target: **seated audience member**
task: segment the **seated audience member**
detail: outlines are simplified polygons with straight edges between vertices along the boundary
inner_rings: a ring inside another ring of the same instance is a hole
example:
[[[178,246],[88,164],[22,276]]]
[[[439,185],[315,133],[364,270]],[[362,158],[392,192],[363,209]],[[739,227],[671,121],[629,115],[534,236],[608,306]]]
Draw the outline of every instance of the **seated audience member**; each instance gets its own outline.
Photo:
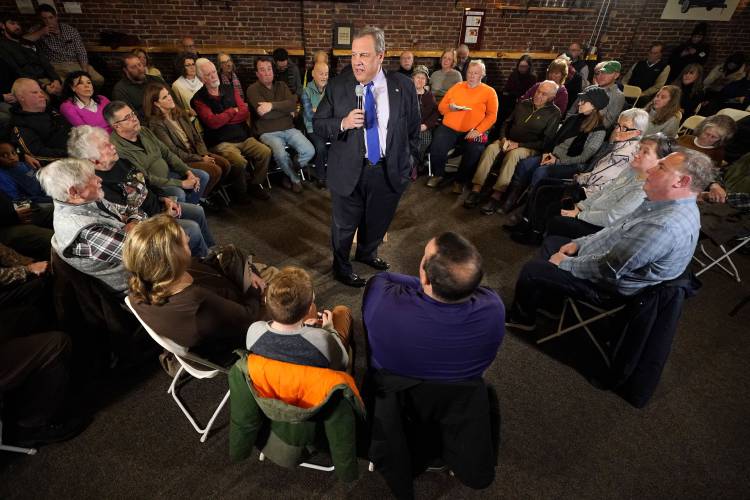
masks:
[[[494,360],[503,338],[505,310],[502,301],[494,290],[480,285],[483,275],[481,255],[467,239],[453,232],[446,232],[430,240],[425,248],[417,277],[385,272],[377,274],[368,281],[362,304],[362,320],[367,333],[371,367],[397,375],[427,380],[457,381],[480,377]]]
[[[112,130],[103,115],[103,109],[111,101],[103,95],[95,95],[93,82],[87,72],[79,71],[73,71],[68,74],[64,83],[62,97],[63,101],[60,107],[60,114],[73,126],[89,125],[103,128],[110,134]]]
[[[149,183],[162,189],[167,195],[176,196],[179,202],[198,203],[202,197],[210,176],[202,170],[191,169],[147,128],[141,126],[138,116],[127,104],[121,101],[113,101],[104,108],[104,115],[114,131],[111,135],[111,141],[117,149],[119,157],[128,160],[145,174]]]
[[[126,273],[122,263],[122,251],[126,236],[125,224],[117,213],[106,208],[106,203],[100,204],[104,197],[100,178],[96,176],[93,164],[86,160],[67,158],[49,164],[38,172],[38,178],[45,192],[54,199],[54,234],[52,240],[52,246],[59,258],[75,269],[102,282],[117,294],[124,294],[127,288]]]
[[[440,116],[437,104],[433,94],[426,86],[429,79],[429,72],[426,66],[419,65],[413,68],[412,79],[415,84],[420,110],[421,122],[420,126],[419,149],[417,158],[419,167],[424,160],[426,152],[432,141],[432,132],[438,124]]]
[[[463,78],[460,72],[455,69],[456,54],[454,49],[447,49],[443,51],[440,60],[440,69],[433,71],[430,80],[430,88],[438,103],[442,100],[443,96],[456,84],[462,82]]]
[[[640,142],[639,149],[629,167],[621,173],[610,183],[600,190],[585,197],[571,208],[559,208],[560,203],[554,201],[548,204],[545,215],[543,211],[537,215],[549,220],[546,226],[547,234],[567,237],[573,239],[597,232],[633,212],[645,199],[643,185],[650,170],[656,167],[659,160],[671,153],[670,139],[662,133],[647,135]]]
[[[266,309],[271,317],[271,321],[257,321],[251,325],[247,332],[246,347],[252,353],[278,361],[344,371],[352,362],[348,353],[352,323],[351,310],[345,306],[337,306],[331,310],[324,310],[318,319],[317,310],[314,301],[315,296],[312,281],[308,273],[298,267],[287,267],[280,270],[268,285],[265,296]]]
[[[16,141],[26,154],[31,155],[43,164],[66,156],[66,145],[70,124],[58,113],[48,106],[47,96],[41,89],[36,81],[26,78],[20,78],[14,83],[12,92],[18,101],[18,105],[11,109],[11,124]]]
[[[511,72],[501,93],[499,118],[498,116],[498,123],[504,123],[508,116],[509,117],[519,98],[527,92],[537,81],[536,73],[533,70],[533,58],[528,54],[523,54],[517,62],[515,69]]]
[[[621,80],[623,84],[635,86],[640,88],[642,92],[641,96],[638,98],[637,103],[642,105],[652,99],[656,94],[665,84],[670,72],[670,67],[663,58],[663,44],[658,43],[652,43],[646,58],[638,62],[631,67]]]
[[[252,178],[247,181],[248,193],[258,199],[265,200],[270,197],[260,184],[265,181],[271,156],[271,149],[249,135],[247,128],[249,113],[247,105],[234,85],[221,83],[215,66],[208,59],[200,58],[196,60],[197,77],[205,84],[192,98],[191,105],[196,112],[204,131],[205,142],[210,151],[227,159],[232,166],[246,171],[249,164],[248,158],[252,160]]]
[[[131,273],[128,295],[132,306],[144,322],[156,332],[195,353],[216,362],[225,362],[233,350],[244,346],[246,333],[252,323],[261,317],[261,303],[265,282],[249,264],[238,265],[240,276],[228,274],[224,268],[191,258],[187,235],[171,216],[162,214],[139,223],[129,233],[123,254],[126,269]]]
[[[456,52],[455,69],[461,73],[463,81],[466,79],[469,63],[473,60],[470,56],[470,50],[466,44],[461,44],[457,47]]]
[[[326,169],[328,149],[326,145],[326,140],[315,134],[313,130],[313,117],[321,100],[322,100],[329,77],[328,72],[328,66],[324,63],[316,63],[312,73],[312,80],[306,86],[301,97],[303,112],[303,119],[308,138],[312,143],[315,149],[315,159],[314,164],[315,176],[320,187],[325,186],[326,176]]]
[[[565,59],[568,64],[568,75],[566,76],[564,86],[567,92],[568,98],[566,110],[561,110],[563,117],[573,104],[574,100],[569,97],[573,96],[577,96],[583,89],[585,87],[583,78],[578,74],[573,66],[570,62],[570,58],[564,53],[557,56],[557,59]]]
[[[605,108],[608,102],[608,96],[604,90],[595,86],[589,86],[578,98],[579,113],[566,119],[557,131],[550,144],[546,144],[541,155],[531,156],[519,161],[505,193],[505,199],[498,211],[502,213],[509,213],[528,186],[536,184],[536,180],[547,176],[546,171],[554,170],[558,178],[569,177],[588,168],[588,162],[600,148],[606,138],[606,132],[602,124],[601,110]],[[474,196],[470,195],[463,205],[471,209],[479,202],[479,192]]]
[[[698,198],[701,201],[713,203],[725,203],[734,208],[744,211],[750,211],[750,153],[747,153],[720,173],[718,179],[707,186],[706,191],[700,194]]]
[[[45,92],[51,95],[59,96],[62,91],[62,84],[59,76],[46,57],[29,47],[21,43],[22,31],[18,16],[7,11],[0,18],[2,26],[0,41],[0,57],[6,70],[10,73],[9,82],[21,78],[32,79],[39,82]],[[5,102],[9,102],[5,96]]]
[[[558,90],[558,84],[548,80],[539,85],[533,98],[520,101],[516,106],[512,114],[504,124],[499,139],[485,149],[472,180],[472,194],[468,198],[470,208],[479,203],[479,195],[498,156],[502,153],[503,155],[498,177],[493,186],[493,191],[489,201],[482,209],[483,213],[494,214],[500,206],[500,198],[509,185],[517,164],[522,159],[539,154],[550,144],[557,130],[560,120],[560,111],[552,102]]]
[[[138,56],[130,54],[122,58],[121,65],[124,77],[115,84],[112,93],[113,100],[121,101],[127,104],[137,115],[140,120],[144,120],[143,111],[143,99],[146,86],[150,83],[165,83],[162,78],[146,74],[146,69]]]
[[[699,105],[705,101],[705,94],[702,81],[703,67],[698,64],[688,64],[671,84],[681,89],[681,99],[680,103],[683,114],[683,120],[696,114],[696,110]]]
[[[606,61],[598,63],[594,70],[594,84],[604,89],[607,93],[609,97],[609,104],[602,113],[604,121],[604,126],[608,130],[615,125],[624,105],[625,101],[624,95],[617,85],[616,80],[620,77],[621,66],[618,61]],[[576,114],[576,106],[575,102],[568,115]]]
[[[672,85],[667,85],[660,89],[649,104],[643,108],[649,113],[649,127],[646,134],[649,135],[661,132],[671,138],[676,138],[682,116],[680,109],[681,93],[680,88]]]
[[[542,306],[552,307],[566,296],[572,296],[593,304],[634,295],[646,287],[680,277],[691,260],[699,237],[700,219],[695,197],[712,181],[712,164],[704,154],[681,149],[658,161],[658,166],[650,171],[643,187],[647,198],[634,212],[596,233],[573,240],[552,235],[546,239],[539,256],[524,265],[516,282],[514,299],[505,326],[527,331],[534,331],[537,310]]]
[[[750,151],[750,116],[746,116],[735,123],[736,127],[736,131],[731,140],[727,141],[724,148],[725,154],[725,161],[732,163]]]
[[[691,64],[697,64],[703,67],[708,60],[709,50],[708,44],[704,41],[707,30],[707,23],[701,22],[696,25],[688,41],[676,47],[672,52],[669,59],[670,73],[668,80],[670,83],[679,75],[685,67]]]
[[[104,78],[89,64],[87,52],[79,32],[73,27],[65,23],[60,23],[55,7],[49,4],[40,4],[36,11],[43,25],[30,28],[32,29],[23,37],[34,43],[41,54],[50,62],[61,79],[65,79],[69,73],[76,71],[83,71],[89,74],[93,82],[98,88],[104,84]]]
[[[411,77],[414,69],[414,56],[413,52],[407,50],[402,52],[399,59],[399,67],[398,72],[399,72],[407,76]]]
[[[238,91],[241,99],[245,100],[244,88],[236,72],[236,68],[231,55],[224,53],[217,53],[217,62],[219,66],[219,75],[221,84],[231,86]]]
[[[283,48],[278,48],[273,51],[273,59],[272,70],[274,78],[277,82],[281,82],[286,83],[291,92],[297,99],[301,96],[303,89],[302,81],[299,69],[296,64],[290,63],[288,52]],[[257,61],[256,63],[256,71],[258,68]],[[250,99],[248,94],[248,101]]]
[[[254,118],[254,125],[261,142],[271,148],[275,160],[286,176],[285,186],[297,193],[302,191],[301,179],[298,173],[294,170],[290,153],[284,148],[291,147],[297,152],[300,169],[304,168],[312,159],[315,153],[315,148],[305,136],[294,125],[292,115],[296,109],[296,99],[283,80],[274,80],[273,63],[269,57],[259,57],[255,64],[258,81],[248,87],[247,92],[248,102]]]
[[[2,191],[14,202],[26,200],[36,203],[42,203],[51,204],[52,200],[44,192],[35,176],[35,170],[24,162],[20,161],[15,149],[12,144],[5,142],[0,142],[0,191]]]
[[[167,86],[163,84],[150,84],[144,96],[144,112],[148,126],[155,136],[186,164],[192,169],[198,169],[207,173],[209,178],[205,191],[206,196],[211,194],[215,186],[223,179],[232,181],[232,188],[239,201],[244,201],[247,196],[247,189],[244,171],[241,167],[237,166],[232,167],[227,159],[219,155],[208,151],[202,138],[181,108],[177,107]]]
[[[96,170],[96,175],[101,178],[104,197],[109,202],[108,209],[116,212],[127,223],[137,223],[144,219],[164,212],[176,219],[178,223],[187,233],[192,254],[198,257],[206,257],[209,247],[216,244],[209,230],[203,208],[198,205],[173,201],[170,197],[164,196],[160,189],[149,186],[143,173],[128,161],[119,158],[116,150],[109,137],[103,130],[89,126],[82,126],[73,128],[68,144],[68,151],[71,157],[87,160],[93,163]]]
[[[44,208],[36,211],[26,204],[14,204],[11,198],[6,195],[4,191],[0,190],[0,243],[10,247],[16,251],[37,260],[45,260],[49,259],[51,248],[53,210]]]
[[[313,76],[312,72],[315,65],[319,63],[325,63],[329,70],[328,74],[330,79],[336,76],[335,67],[335,63],[329,63],[329,56],[327,52],[323,50],[318,50],[313,53],[312,60],[312,65],[308,67],[305,73],[303,80],[303,86],[305,87],[313,80]]]
[[[728,84],[741,79],[745,78],[745,54],[741,52],[735,52],[726,59],[723,64],[718,65],[713,68],[706,77],[703,82],[704,88],[710,98],[719,93]]]
[[[179,52],[184,53],[190,54],[197,57],[199,53],[197,49],[193,38],[189,36],[182,38],[179,43]]]
[[[433,188],[441,186],[449,151],[460,141],[463,152],[460,167],[454,185],[454,192],[461,193],[465,182],[471,174],[471,170],[476,164],[486,145],[488,131],[496,121],[498,109],[497,95],[493,88],[481,82],[482,77],[486,74],[484,63],[479,59],[471,62],[466,81],[455,85],[446,93],[438,108],[443,117],[443,122],[434,131],[431,152],[431,163],[434,176],[428,180],[427,186]]]
[[[551,81],[557,84],[557,89],[552,101],[555,106],[559,109],[561,114],[564,114],[568,108],[568,104],[569,98],[567,90],[564,84],[568,75],[568,64],[566,59],[554,59],[547,68],[547,81]],[[521,101],[534,97],[539,87],[544,82],[537,82],[528,89],[520,98]]]
[[[589,68],[586,60],[586,56],[580,43],[576,42],[571,42],[568,49],[565,53],[569,59],[569,66],[572,66],[575,71],[581,78],[581,83],[584,88],[590,85],[589,72]],[[577,95],[577,93],[569,94],[570,95]]]
[[[710,115],[717,113],[723,109],[728,108],[744,110],[750,105],[750,65],[747,65],[744,77],[738,80],[728,83],[715,97],[704,103],[700,110],[701,114]]]
[[[131,51],[131,55],[132,54],[138,57],[142,64],[145,69],[147,75],[158,77],[163,79],[162,75],[160,70],[150,64],[150,59],[147,52],[141,48],[136,48]]]
[[[192,108],[190,104],[193,97],[204,85],[197,76],[195,60],[190,54],[182,54],[177,57],[175,64],[175,70],[181,76],[172,83],[172,92],[177,103],[184,112],[190,117],[195,116],[195,112]]]
[[[732,118],[724,115],[714,115],[706,118],[698,125],[692,134],[687,134],[680,137],[677,142],[680,146],[702,152],[711,158],[717,168],[721,168],[724,158],[724,144],[731,139],[736,131],[736,124]]]
[[[529,195],[521,221],[515,225],[503,225],[504,229],[512,231],[511,236],[516,242],[533,245],[540,244],[547,218],[535,216],[539,211],[545,209],[549,203],[561,200],[564,192],[575,203],[601,189],[613,180],[630,165],[639,149],[639,143],[648,126],[648,114],[642,109],[632,108],[622,112],[614,129],[610,136],[610,143],[591,161],[591,168],[573,175],[573,185],[563,180],[568,174],[558,176],[553,166],[546,169],[547,176],[538,180]]]

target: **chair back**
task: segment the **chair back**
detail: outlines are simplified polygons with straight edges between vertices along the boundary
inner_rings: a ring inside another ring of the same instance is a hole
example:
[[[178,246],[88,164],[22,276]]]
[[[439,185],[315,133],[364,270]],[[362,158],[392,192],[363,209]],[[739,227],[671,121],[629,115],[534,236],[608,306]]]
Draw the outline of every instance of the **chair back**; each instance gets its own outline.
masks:
[[[725,115],[730,117],[736,122],[750,115],[750,111],[745,111],[732,108],[725,108],[717,112],[717,115]]]
[[[634,99],[633,106],[631,107],[635,107],[638,101],[642,94],[642,89],[639,87],[631,85],[623,84],[623,93],[626,98],[630,99]]]
[[[125,297],[125,302],[133,314],[135,316],[152,339],[163,348],[175,355],[182,367],[191,375],[196,378],[202,379],[215,377],[220,371],[216,369],[212,369],[208,370],[195,367],[194,365],[185,360],[189,358],[191,362],[205,364],[204,361],[189,354],[188,349],[178,344],[171,340],[160,335],[156,332],[138,315],[131,302],[129,297]]]
[[[705,118],[704,116],[697,115],[693,115],[685,120],[680,127],[678,131],[678,137],[689,133],[692,133]]]

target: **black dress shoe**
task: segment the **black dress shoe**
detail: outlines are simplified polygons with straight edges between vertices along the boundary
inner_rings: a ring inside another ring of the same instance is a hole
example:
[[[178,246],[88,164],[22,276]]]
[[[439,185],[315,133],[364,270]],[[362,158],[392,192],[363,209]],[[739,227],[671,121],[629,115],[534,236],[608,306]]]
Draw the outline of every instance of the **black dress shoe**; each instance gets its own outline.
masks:
[[[382,259],[377,257],[372,259],[354,259],[357,261],[365,264],[377,270],[382,271],[389,269],[390,265]]]
[[[366,280],[360,277],[355,273],[351,273],[347,275],[336,273],[334,273],[334,279],[348,286],[353,287],[364,287],[366,284]]]

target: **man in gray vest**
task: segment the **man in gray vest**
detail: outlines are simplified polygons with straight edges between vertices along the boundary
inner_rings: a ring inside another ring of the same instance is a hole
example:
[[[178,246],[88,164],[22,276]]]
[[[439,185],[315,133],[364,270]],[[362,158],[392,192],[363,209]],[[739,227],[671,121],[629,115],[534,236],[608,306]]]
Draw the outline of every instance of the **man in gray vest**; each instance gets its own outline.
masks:
[[[52,247],[61,259],[79,271],[100,280],[117,294],[124,294],[127,289],[126,273],[122,261],[122,251],[126,235],[127,227],[115,210],[109,210],[105,201],[100,178],[96,175],[93,164],[86,160],[69,158],[52,162],[37,173],[40,182],[46,193],[53,198],[55,207],[54,213]]]

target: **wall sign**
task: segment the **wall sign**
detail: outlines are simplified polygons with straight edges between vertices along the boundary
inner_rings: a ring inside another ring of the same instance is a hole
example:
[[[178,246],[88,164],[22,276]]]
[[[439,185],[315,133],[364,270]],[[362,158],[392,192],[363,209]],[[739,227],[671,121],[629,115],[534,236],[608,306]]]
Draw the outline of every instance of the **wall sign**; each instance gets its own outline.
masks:
[[[483,22],[485,11],[481,10],[472,9],[464,11],[461,36],[459,43],[462,44],[466,44],[471,50],[481,48],[481,45],[484,27]]]

